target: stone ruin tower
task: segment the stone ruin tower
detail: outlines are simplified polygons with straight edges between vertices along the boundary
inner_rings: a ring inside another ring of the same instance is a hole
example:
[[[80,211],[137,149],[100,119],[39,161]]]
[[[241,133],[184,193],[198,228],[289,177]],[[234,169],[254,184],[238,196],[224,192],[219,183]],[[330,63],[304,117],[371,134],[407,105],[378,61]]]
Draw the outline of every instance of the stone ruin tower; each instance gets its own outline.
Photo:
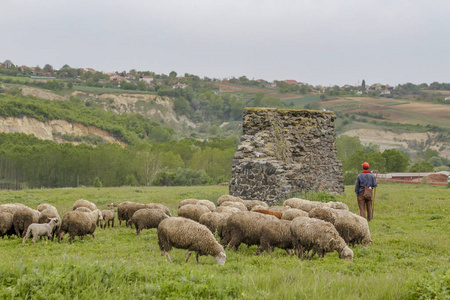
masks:
[[[262,200],[271,203],[290,197],[297,192],[306,192],[314,190],[320,190],[342,194],[344,190],[342,164],[337,158],[334,128],[334,121],[336,117],[333,112],[327,111],[301,110],[285,110],[269,108],[245,108],[243,116],[243,134],[233,160],[232,175],[229,186],[229,194],[249,200],[254,199]]]

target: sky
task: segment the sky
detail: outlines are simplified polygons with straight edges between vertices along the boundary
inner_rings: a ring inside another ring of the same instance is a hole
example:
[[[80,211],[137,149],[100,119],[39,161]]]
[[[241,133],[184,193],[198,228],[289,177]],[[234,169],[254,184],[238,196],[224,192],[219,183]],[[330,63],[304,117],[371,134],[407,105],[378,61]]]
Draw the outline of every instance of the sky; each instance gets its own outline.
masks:
[[[44,67],[47,63],[57,70],[66,64],[73,68],[87,67],[106,72],[137,70],[166,74],[175,71],[180,77],[187,73],[205,77],[222,79],[245,76],[249,79],[280,80],[295,80],[313,85],[331,86],[348,84],[357,85],[364,79],[367,84],[380,83],[394,85],[412,83],[450,82],[450,1],[446,0],[216,0],[45,0],[0,0],[0,61],[11,60],[13,64]]]

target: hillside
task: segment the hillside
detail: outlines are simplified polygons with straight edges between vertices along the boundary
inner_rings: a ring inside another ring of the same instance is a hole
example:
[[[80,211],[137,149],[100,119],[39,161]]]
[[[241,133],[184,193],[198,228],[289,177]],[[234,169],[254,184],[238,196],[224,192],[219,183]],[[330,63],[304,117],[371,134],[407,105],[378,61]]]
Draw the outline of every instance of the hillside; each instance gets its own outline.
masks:
[[[268,99],[278,99],[288,107],[300,109],[304,108],[325,109],[333,111],[337,114],[336,133],[340,135],[358,136],[364,145],[373,144],[379,145],[381,150],[392,148],[412,148],[424,145],[439,151],[442,157],[450,158],[450,143],[449,139],[450,123],[450,105],[415,101],[411,96],[398,99],[362,96],[346,96],[324,97],[319,93],[310,93],[303,95],[296,93],[281,93],[280,89],[239,85],[219,82],[210,85],[217,95],[200,93],[196,96],[212,102],[229,96],[241,102],[242,107],[252,102],[259,93]],[[136,113],[151,121],[174,129],[179,137],[198,136],[198,137],[240,135],[240,118],[222,120],[208,118],[209,111],[214,109],[213,105],[207,108],[203,99],[198,103],[202,116],[186,110],[187,114],[176,107],[176,97],[164,96],[160,93],[124,91],[118,94],[111,89],[99,88],[76,88],[62,92],[55,92],[41,88],[22,85],[12,85],[4,84],[5,88],[19,87],[23,95],[31,95],[44,99],[62,101],[78,101],[88,107],[95,107],[119,115]],[[100,137],[105,141],[118,141],[116,137],[104,130],[95,130],[91,127],[71,122],[53,121],[49,123],[32,121],[31,119],[1,119],[0,132],[17,132],[32,133],[41,138],[52,139],[56,142],[63,142],[62,136],[93,134]],[[197,104],[191,100],[190,106]]]

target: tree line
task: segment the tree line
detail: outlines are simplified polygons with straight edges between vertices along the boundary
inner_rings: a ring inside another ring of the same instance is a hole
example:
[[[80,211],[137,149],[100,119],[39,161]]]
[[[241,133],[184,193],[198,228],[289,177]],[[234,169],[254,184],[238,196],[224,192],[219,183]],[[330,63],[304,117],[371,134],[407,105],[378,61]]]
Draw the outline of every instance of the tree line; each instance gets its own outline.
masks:
[[[75,145],[70,143],[57,144],[52,141],[41,140],[33,136],[20,133],[0,133],[0,181],[15,183],[19,182],[30,188],[37,188],[44,187],[48,188],[90,186],[94,185],[111,186],[186,185],[199,185],[220,183],[229,180],[231,173],[231,164],[238,140],[234,138],[223,139],[213,138],[207,141],[200,141],[192,139],[149,144],[145,143],[123,147],[117,144],[108,143],[95,147],[84,144]]]

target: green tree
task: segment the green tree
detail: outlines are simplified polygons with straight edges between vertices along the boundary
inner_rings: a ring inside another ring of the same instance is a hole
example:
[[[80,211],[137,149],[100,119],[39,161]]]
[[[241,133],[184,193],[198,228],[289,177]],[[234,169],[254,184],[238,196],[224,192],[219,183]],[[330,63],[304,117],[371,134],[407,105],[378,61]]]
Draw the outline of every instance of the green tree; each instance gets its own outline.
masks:
[[[351,137],[346,135],[342,135],[336,138],[337,157],[341,160],[349,157],[355,152],[361,150],[363,150],[363,146],[360,141],[359,137]]]
[[[413,172],[431,172],[434,170],[434,166],[430,162],[424,161],[420,161],[422,162],[418,162],[411,166],[410,170],[408,171]]]
[[[169,74],[169,77],[172,78],[176,78],[177,76],[177,72],[173,71],[172,70]]]
[[[386,161],[386,167],[385,172],[405,172],[407,169],[409,165],[409,157],[395,149],[386,149],[382,154]]]
[[[429,161],[432,157],[439,157],[439,152],[437,150],[429,148],[427,148],[423,153],[423,158],[425,161]]]

